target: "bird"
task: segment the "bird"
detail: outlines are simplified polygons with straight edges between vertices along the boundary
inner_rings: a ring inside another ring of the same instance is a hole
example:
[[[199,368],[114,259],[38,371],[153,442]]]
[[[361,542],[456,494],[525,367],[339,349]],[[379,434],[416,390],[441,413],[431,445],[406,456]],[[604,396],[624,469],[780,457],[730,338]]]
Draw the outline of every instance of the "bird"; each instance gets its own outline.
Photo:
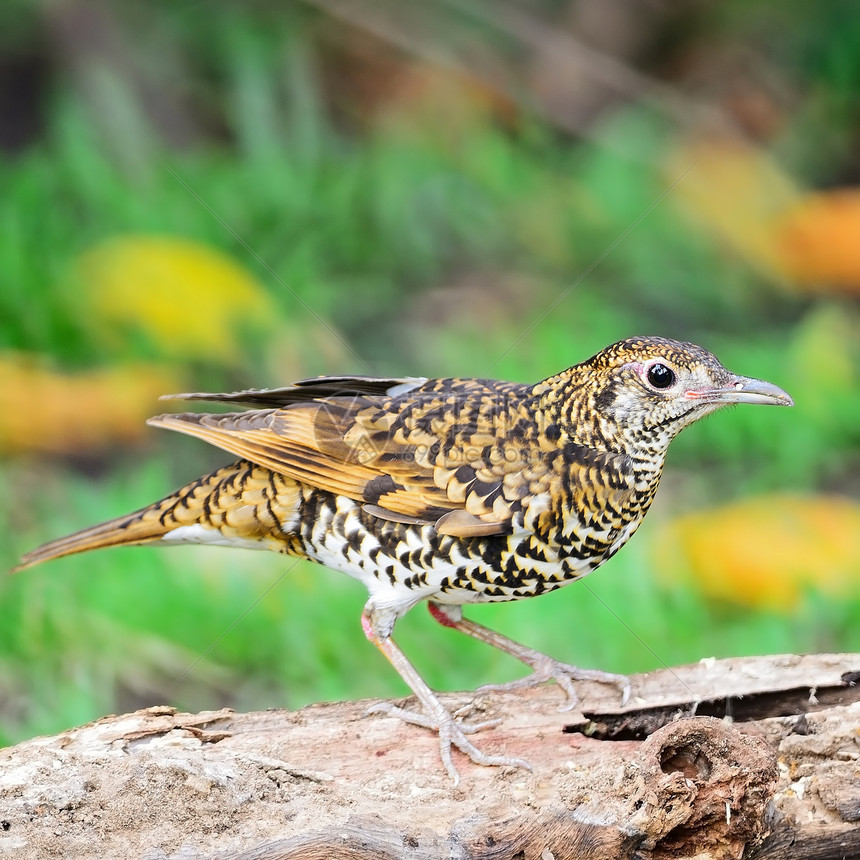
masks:
[[[582,578],[612,557],[637,530],[656,493],[670,441],[684,428],[723,406],[734,404],[794,405],[791,396],[774,384],[729,372],[711,352],[697,345],[656,336],[636,336],[614,343],[582,362],[534,384],[471,378],[335,376],[306,379],[281,388],[171,395],[175,399],[227,404],[236,411],[169,413],[150,418],[149,424],[197,437],[239,458],[137,511],[50,542],[24,555],[17,569],[91,549],[123,545],[195,543],[270,550],[312,560],[360,580],[369,594],[360,618],[365,637],[381,651],[415,695],[420,711],[383,703],[371,708],[437,732],[442,765],[456,785],[455,748],[479,765],[529,767],[524,760],[481,751],[468,736],[499,721],[468,723],[449,712],[396,644],[391,634],[398,619],[423,600],[437,621],[515,657],[533,670],[526,678],[479,689],[513,689],[555,679],[566,695],[566,708],[577,704],[576,681],[590,680],[616,685],[625,704],[631,690],[627,677],[565,664],[463,617],[464,604],[513,601],[545,594]]]

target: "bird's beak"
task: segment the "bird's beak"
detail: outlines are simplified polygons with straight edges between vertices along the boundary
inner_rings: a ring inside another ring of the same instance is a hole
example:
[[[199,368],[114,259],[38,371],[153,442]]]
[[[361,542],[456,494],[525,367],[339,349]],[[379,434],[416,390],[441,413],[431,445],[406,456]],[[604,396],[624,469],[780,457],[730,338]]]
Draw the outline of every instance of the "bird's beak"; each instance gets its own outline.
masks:
[[[789,394],[774,384],[761,380],[734,375],[727,386],[709,391],[705,396],[708,401],[728,404],[743,403],[770,405],[793,406],[794,402]]]

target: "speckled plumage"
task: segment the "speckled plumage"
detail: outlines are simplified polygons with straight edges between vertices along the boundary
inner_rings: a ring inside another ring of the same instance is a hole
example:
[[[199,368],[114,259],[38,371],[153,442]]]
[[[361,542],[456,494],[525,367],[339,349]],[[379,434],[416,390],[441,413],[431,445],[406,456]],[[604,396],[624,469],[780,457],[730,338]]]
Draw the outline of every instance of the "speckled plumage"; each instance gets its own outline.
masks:
[[[239,404],[253,408],[237,413],[161,415],[149,422],[202,438],[242,459],[133,514],[45,545],[24,557],[22,566],[95,547],[155,541],[212,543],[270,549],[310,558],[360,579],[370,592],[364,615],[365,630],[416,692],[426,714],[397,713],[440,731],[445,766],[457,778],[449,753],[452,743],[483,764],[523,763],[479,753],[389,639],[396,619],[421,599],[429,599],[436,619],[508,651],[533,667],[540,678],[555,677],[574,696],[568,679],[595,676],[561,665],[461,618],[460,604],[515,600],[551,591],[589,573],[615,553],[635,531],[655,496],[669,442],[685,426],[727,402],[790,404],[790,397],[773,385],[732,375],[710,353],[695,345],[659,338],[631,338],[608,347],[589,360],[534,385],[478,379],[427,379],[321,378],[270,391],[180,395],[184,399]]]

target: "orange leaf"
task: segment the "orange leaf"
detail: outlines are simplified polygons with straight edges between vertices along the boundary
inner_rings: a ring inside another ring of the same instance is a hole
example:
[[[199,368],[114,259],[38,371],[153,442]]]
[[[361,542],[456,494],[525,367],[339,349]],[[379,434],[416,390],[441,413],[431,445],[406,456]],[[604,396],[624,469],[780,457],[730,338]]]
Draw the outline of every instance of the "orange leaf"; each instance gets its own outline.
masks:
[[[139,442],[147,431],[144,420],[164,407],[156,403],[158,395],[183,388],[177,379],[160,369],[147,366],[128,366],[112,370],[98,370],[73,374],[58,373],[40,365],[34,357],[14,353],[0,354],[0,453],[43,452],[62,454],[81,454],[116,442]]]
[[[779,251],[790,276],[815,291],[828,291],[828,287],[837,286],[855,294],[860,293],[860,189],[844,189],[835,191],[806,195],[781,218],[774,231]]]

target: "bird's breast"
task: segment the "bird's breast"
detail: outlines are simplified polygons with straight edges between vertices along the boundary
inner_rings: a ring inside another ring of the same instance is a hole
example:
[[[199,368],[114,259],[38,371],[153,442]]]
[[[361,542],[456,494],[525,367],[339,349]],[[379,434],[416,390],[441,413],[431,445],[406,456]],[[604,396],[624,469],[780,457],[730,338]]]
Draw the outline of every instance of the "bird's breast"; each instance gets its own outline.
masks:
[[[551,484],[548,492],[531,500],[524,509],[523,520],[526,530],[539,538],[558,559],[571,578],[576,578],[596,568],[615,553],[635,532],[649,508],[659,481],[660,469],[616,468],[610,465],[591,464],[586,468],[576,466]]]
[[[515,600],[552,591],[596,569],[632,535],[644,515],[653,493],[643,493],[615,481],[611,487],[592,482],[587,486],[552,487],[529,498],[514,516],[511,533],[473,537],[439,534],[432,525],[395,522],[376,517],[351,498],[308,489],[302,508],[300,532],[305,553],[316,561],[360,579],[374,596],[385,592],[392,603],[412,603],[423,598],[452,603],[491,602]]]

